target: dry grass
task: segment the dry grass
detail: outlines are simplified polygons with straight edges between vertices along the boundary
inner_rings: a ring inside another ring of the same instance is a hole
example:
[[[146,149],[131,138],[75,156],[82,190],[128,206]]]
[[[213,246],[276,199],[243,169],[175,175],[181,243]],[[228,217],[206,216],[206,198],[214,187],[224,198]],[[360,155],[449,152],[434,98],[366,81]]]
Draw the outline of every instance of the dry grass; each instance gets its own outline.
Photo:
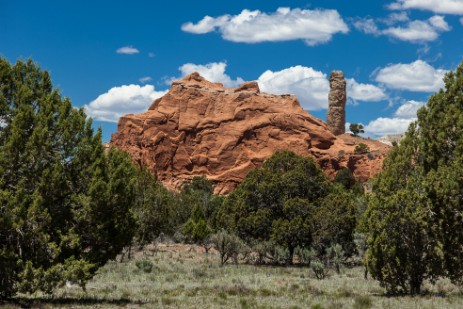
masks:
[[[123,263],[111,262],[101,269],[96,277],[87,285],[87,294],[77,287],[64,287],[58,290],[52,298],[40,295],[21,296],[8,303],[2,304],[7,308],[31,307],[46,308],[204,308],[309,308],[319,309],[350,308],[356,309],[379,308],[463,308],[463,297],[462,290],[446,281],[440,281],[435,286],[426,285],[428,293],[419,297],[386,297],[376,281],[363,279],[363,270],[359,268],[344,268],[339,276],[332,271],[325,280],[317,280],[309,268],[236,265],[219,266],[218,257],[214,252],[206,256],[200,249],[190,251],[185,247],[162,247],[160,251],[148,255],[138,252],[133,260]],[[153,262],[152,272],[145,272],[137,268],[136,260],[147,259]]]

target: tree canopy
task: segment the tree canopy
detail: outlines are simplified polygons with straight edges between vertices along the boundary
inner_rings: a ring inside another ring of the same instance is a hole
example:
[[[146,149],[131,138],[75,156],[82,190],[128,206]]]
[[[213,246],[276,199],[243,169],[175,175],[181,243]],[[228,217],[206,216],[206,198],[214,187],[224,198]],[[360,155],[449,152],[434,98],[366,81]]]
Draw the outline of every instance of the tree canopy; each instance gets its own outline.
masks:
[[[365,132],[364,130],[364,126],[362,124],[352,123],[351,125],[350,123],[349,129],[352,133],[353,136],[358,137],[359,135],[360,134]]]
[[[6,59],[0,58],[0,274],[0,297],[9,297],[18,292],[32,292],[41,290],[48,293],[68,280],[83,286],[107,260],[114,258],[127,243],[131,241],[133,221],[130,211],[135,192],[133,180],[136,170],[128,156],[111,148],[106,155],[102,144],[101,131],[94,132],[91,120],[87,118],[83,110],[74,108],[68,98],[63,98],[58,90],[53,88],[50,75],[31,60],[11,65]]]
[[[446,87],[431,97],[426,105],[418,111],[418,120],[410,126],[404,138],[398,146],[393,149],[385,161],[383,171],[374,184],[374,194],[371,198],[365,218],[369,233],[366,263],[373,276],[390,292],[419,293],[424,280],[434,281],[441,277],[447,277],[460,284],[463,280],[463,231],[461,227],[463,219],[463,201],[461,197],[463,176],[463,64],[454,72],[448,73],[444,79]]]
[[[308,248],[313,245],[317,245],[322,253],[327,247],[337,241],[341,242],[348,248],[353,240],[352,236],[356,223],[356,206],[354,202],[354,195],[346,192],[342,186],[332,186],[313,158],[299,156],[290,151],[282,151],[276,153],[264,163],[262,167],[251,171],[240,185],[225,200],[217,215],[218,226],[224,227],[233,232],[249,243],[257,241],[273,241],[289,251],[289,262],[291,262],[294,251],[297,247]],[[333,216],[339,216],[335,221]]]

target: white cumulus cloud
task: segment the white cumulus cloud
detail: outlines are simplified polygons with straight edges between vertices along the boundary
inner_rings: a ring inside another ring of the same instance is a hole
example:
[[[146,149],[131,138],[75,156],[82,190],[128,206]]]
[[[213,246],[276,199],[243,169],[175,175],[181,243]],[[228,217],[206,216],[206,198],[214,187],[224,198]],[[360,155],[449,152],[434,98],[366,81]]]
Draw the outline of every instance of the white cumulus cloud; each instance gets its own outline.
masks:
[[[126,54],[130,55],[139,53],[139,51],[138,49],[133,47],[134,46],[125,46],[117,49],[116,52],[119,54]]]
[[[377,136],[396,134],[401,134],[407,131],[409,124],[417,120],[417,110],[422,107],[426,103],[412,100],[406,102],[399,107],[394,114],[394,117],[391,118],[383,117],[378,118],[370,122],[365,128],[365,132],[370,135]]]
[[[295,94],[303,107],[308,110],[315,110],[326,109],[328,106],[328,95],[330,88],[327,74],[309,67],[300,66],[295,66],[279,71],[275,71],[267,70],[257,79],[260,89],[265,92],[279,94]],[[378,87],[373,85],[360,83],[356,82],[355,79],[347,79],[347,86],[346,88],[348,97],[354,100],[361,101],[379,101],[387,98],[386,94]]]
[[[406,132],[410,123],[416,119],[391,118],[385,118],[381,117],[372,121],[367,125],[365,127],[365,133],[370,135],[379,136],[395,134],[400,134]]]
[[[379,35],[381,32],[378,28],[378,27],[374,19],[370,18],[366,18],[364,19],[357,19],[353,24],[356,29],[367,34]]]
[[[346,88],[348,97],[354,100],[370,102],[379,101],[387,99],[387,96],[382,89],[374,85],[370,84],[358,83],[355,79],[351,78],[347,80],[347,86]]]
[[[371,34],[376,36],[383,35],[399,40],[414,43],[424,43],[437,40],[441,33],[446,32],[451,30],[450,25],[446,22],[444,16],[436,15],[426,20],[409,20],[408,15],[404,12],[399,13],[394,13],[385,18],[380,18],[376,19],[370,18],[357,18],[353,23],[354,27],[358,30],[367,34]],[[377,24],[384,24],[388,27],[381,29]]]
[[[395,116],[399,118],[406,119],[416,119],[418,109],[422,107],[425,103],[412,100],[410,100],[400,106],[395,113]]]
[[[436,15],[424,21],[418,20],[410,21],[404,26],[391,27],[386,29],[381,32],[383,34],[399,40],[406,41],[414,43],[419,43],[432,41],[436,40],[439,36],[441,32],[449,31],[450,27],[445,20],[443,16],[438,16]]]
[[[451,28],[445,20],[443,16],[437,15],[435,15],[428,19],[428,22],[434,27],[439,30],[443,31],[447,31],[451,30]]]
[[[132,84],[112,88],[105,93],[100,95],[92,102],[84,106],[86,113],[93,118],[97,120],[109,122],[117,122],[121,116],[131,113],[138,113],[146,111],[154,100],[164,95],[167,91],[156,91],[153,85],[149,85],[141,86]]]
[[[390,14],[385,18],[380,19],[380,21],[389,26],[391,26],[399,22],[404,22],[409,21],[409,18],[407,13],[405,12],[400,12],[396,13],[392,13]]]
[[[315,110],[326,109],[328,105],[329,82],[325,74],[312,68],[299,65],[274,72],[270,70],[265,71],[257,80],[261,91],[276,94],[293,94],[297,96],[303,108],[310,110]]]
[[[250,43],[301,40],[305,41],[308,45],[312,46],[325,43],[331,40],[332,36],[337,33],[347,33],[349,28],[336,10],[306,10],[298,8],[292,9],[286,8],[278,8],[276,12],[267,14],[258,10],[251,11],[246,9],[237,15],[224,15],[217,17],[206,16],[196,24],[189,22],[182,25],[182,31],[198,34],[202,34],[216,31],[220,32],[223,38],[230,41]]]
[[[435,12],[433,13],[446,14],[463,15],[463,0],[399,0],[389,5],[390,9],[398,10],[413,9],[425,10]]]
[[[169,84],[174,80],[180,79],[189,74],[195,72],[197,72],[208,81],[222,83],[226,87],[232,88],[244,83],[243,79],[239,77],[233,79],[227,74],[225,72],[228,63],[222,62],[215,62],[204,65],[189,63],[182,65],[179,69],[182,75],[181,77],[168,79],[167,82]]]
[[[404,90],[420,92],[434,92],[445,86],[444,85],[443,78],[447,71],[442,69],[437,69],[433,67],[426,62],[421,60],[415,60],[417,61],[407,64],[392,64],[379,70],[376,75],[376,81],[381,83],[391,89]]]

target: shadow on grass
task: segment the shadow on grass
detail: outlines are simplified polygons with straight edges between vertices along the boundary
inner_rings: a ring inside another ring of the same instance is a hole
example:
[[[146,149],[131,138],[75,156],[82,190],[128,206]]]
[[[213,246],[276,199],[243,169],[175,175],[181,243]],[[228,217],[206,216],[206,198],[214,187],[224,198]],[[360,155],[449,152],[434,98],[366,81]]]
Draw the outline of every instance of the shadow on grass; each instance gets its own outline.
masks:
[[[55,305],[58,306],[70,306],[74,305],[85,306],[89,306],[93,307],[97,305],[109,305],[124,306],[130,304],[137,305],[141,305],[145,303],[138,301],[133,301],[127,298],[121,298],[113,299],[93,297],[89,296],[84,297],[78,297],[74,298],[70,297],[56,298],[39,297],[35,298],[15,297],[8,300],[0,300],[0,307],[7,305],[20,307],[21,308],[41,308]]]

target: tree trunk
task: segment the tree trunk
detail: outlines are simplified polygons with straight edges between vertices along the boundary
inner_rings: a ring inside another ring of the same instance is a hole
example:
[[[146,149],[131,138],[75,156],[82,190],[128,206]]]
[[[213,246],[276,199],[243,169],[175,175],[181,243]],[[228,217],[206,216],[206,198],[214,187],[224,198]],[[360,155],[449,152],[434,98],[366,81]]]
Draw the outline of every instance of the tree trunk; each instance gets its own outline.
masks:
[[[295,248],[291,246],[289,248],[288,246],[289,254],[287,261],[287,265],[293,265],[293,259]]]
[[[418,278],[412,278],[410,282],[410,294],[413,295],[418,295],[422,292],[421,291],[422,280],[421,280]]]

